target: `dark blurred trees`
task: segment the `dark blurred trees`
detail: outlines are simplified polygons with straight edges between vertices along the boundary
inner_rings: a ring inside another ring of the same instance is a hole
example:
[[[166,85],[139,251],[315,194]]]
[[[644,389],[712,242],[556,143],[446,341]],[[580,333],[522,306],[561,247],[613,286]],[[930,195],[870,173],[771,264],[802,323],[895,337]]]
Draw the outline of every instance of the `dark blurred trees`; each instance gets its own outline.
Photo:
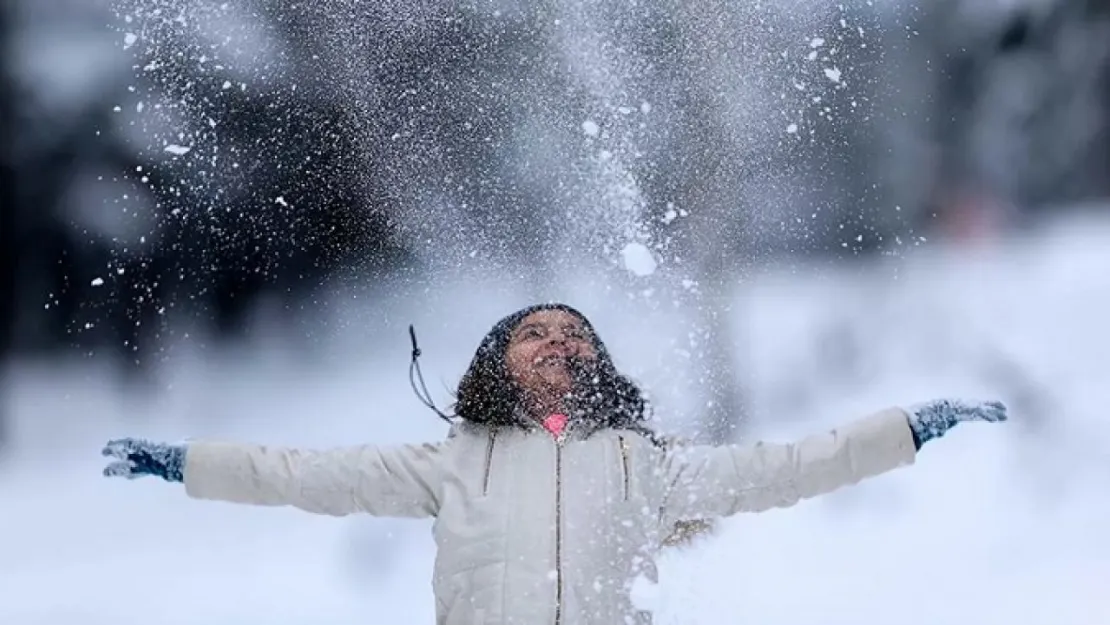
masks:
[[[946,0],[899,10],[899,19],[910,27],[913,36],[905,37],[900,29],[890,29],[886,45],[895,53],[887,61],[900,72],[891,75],[895,92],[907,94],[900,108],[902,118],[892,122],[905,139],[891,156],[923,184],[903,184],[901,204],[912,211],[922,229],[960,219],[962,212],[981,210],[984,204],[996,203],[1007,208],[1002,220],[1017,223],[1036,214],[1106,198],[1110,193],[1110,8],[1100,0],[1060,0],[992,5],[966,0]]]
[[[33,99],[15,97],[16,88],[4,89],[4,121],[18,114],[19,134],[4,132],[6,152],[20,155],[4,175],[19,179],[18,189],[5,178],[5,227],[18,244],[3,247],[12,274],[4,302],[5,352],[98,354],[118,360],[126,371],[143,372],[182,328],[211,332],[221,340],[233,339],[247,329],[246,318],[260,298],[273,296],[292,317],[313,306],[312,297],[332,279],[375,281],[403,262],[403,249],[391,235],[388,213],[373,202],[375,178],[360,170],[357,140],[341,103],[294,95],[290,90],[257,93],[223,87],[226,77],[211,73],[188,52],[198,47],[177,39],[175,52],[137,60],[137,66],[157,67],[96,86],[71,119],[61,120],[41,114]],[[147,121],[119,110],[134,111],[139,101],[148,106],[180,106],[211,132],[201,137],[194,154],[166,155],[156,136],[138,137],[133,126]]]
[[[10,3],[0,4],[0,447],[4,446],[7,432],[8,388],[9,380],[8,359],[12,348],[15,330],[14,321],[16,306],[16,280],[18,256],[15,229],[15,208],[19,201],[16,188],[15,156],[11,139],[17,127],[13,107],[16,96],[11,64],[14,33]]]

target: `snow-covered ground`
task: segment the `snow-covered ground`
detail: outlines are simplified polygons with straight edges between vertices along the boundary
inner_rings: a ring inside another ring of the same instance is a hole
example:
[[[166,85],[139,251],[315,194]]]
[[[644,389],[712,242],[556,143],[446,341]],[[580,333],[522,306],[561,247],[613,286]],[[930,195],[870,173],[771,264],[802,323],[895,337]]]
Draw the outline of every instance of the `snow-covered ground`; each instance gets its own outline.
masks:
[[[714,537],[665,556],[661,588],[645,594],[665,624],[1104,625],[1110,622],[1110,535],[1110,455],[1102,408],[1110,403],[1106,311],[1110,302],[1110,228],[1089,222],[1059,226],[1037,237],[961,256],[938,247],[857,270],[797,266],[771,270],[737,290],[737,319],[756,418],[750,436],[783,439],[888,405],[944,395],[1000,396],[1014,405],[1013,424],[965,426],[925,448],[915,466],[792,509],[729,519]],[[311,624],[432,623],[430,522],[316,517],[288,509],[261,509],[186,500],[180,487],[151,480],[130,482],[101,479],[100,445],[110,437],[129,435],[165,439],[220,437],[310,446],[369,441],[388,443],[440,438],[445,426],[413,399],[407,381],[407,312],[422,333],[426,375],[438,398],[460,372],[487,326],[523,301],[509,289],[490,289],[480,282],[412,296],[412,312],[352,304],[328,322],[339,331],[309,356],[273,340],[230,358],[182,350],[162,374],[159,392],[122,392],[108,373],[94,369],[21,364],[14,375],[15,446],[0,470],[0,623],[107,625],[223,623]],[[663,313],[634,315],[580,289],[562,294],[593,316],[618,358],[655,393],[659,413],[689,413],[697,403],[668,384],[676,325]]]

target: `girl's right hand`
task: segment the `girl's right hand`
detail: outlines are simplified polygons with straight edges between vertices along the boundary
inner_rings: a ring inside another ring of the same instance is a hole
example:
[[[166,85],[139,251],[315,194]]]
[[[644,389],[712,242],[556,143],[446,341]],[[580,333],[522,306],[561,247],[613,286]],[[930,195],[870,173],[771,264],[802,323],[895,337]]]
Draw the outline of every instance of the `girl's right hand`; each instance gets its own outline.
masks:
[[[169,482],[182,482],[186,448],[182,445],[172,445],[131,438],[123,438],[109,441],[101,452],[105,456],[115,458],[102,472],[107,477],[121,477],[132,479],[147,476],[157,476]]]

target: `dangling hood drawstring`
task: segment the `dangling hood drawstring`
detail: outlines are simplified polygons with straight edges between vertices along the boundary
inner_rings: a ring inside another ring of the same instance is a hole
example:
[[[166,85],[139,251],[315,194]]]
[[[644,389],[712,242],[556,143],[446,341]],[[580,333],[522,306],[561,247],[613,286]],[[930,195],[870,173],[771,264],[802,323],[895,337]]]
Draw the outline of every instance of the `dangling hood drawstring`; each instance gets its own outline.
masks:
[[[421,402],[439,417],[448,423],[454,423],[451,417],[439,409],[433,400],[424,380],[419,362],[421,351],[418,346],[414,327],[411,323],[409,326],[409,332],[412,345],[412,350],[409,371],[410,384],[414,393]]]

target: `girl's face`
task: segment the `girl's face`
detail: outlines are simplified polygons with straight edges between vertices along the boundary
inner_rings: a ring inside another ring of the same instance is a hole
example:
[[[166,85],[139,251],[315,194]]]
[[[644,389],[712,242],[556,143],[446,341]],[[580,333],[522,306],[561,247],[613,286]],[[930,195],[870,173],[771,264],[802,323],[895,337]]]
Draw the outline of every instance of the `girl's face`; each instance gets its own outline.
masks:
[[[573,389],[574,377],[569,364],[570,359],[597,360],[597,354],[589,332],[577,316],[561,310],[542,310],[528,315],[512,331],[506,353],[506,365],[510,376],[514,383],[533,399],[544,403],[560,400]]]

